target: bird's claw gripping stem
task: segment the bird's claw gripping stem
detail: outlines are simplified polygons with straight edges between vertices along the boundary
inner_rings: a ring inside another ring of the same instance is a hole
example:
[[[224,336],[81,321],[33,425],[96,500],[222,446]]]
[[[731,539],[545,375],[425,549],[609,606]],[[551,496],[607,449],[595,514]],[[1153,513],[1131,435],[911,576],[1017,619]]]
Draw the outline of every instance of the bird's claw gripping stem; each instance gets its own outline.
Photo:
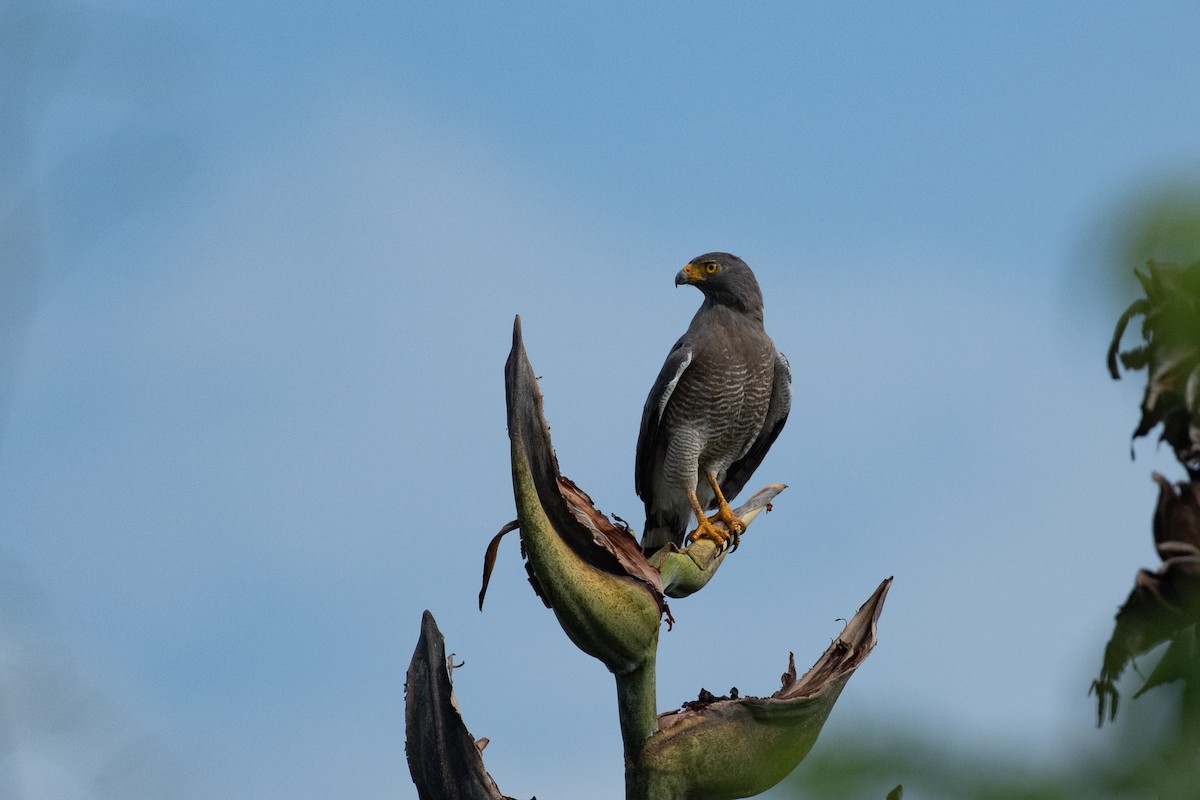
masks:
[[[719,549],[723,549],[732,537],[731,551],[736,549],[740,542],[740,536],[747,526],[733,512],[721,491],[718,483],[713,475],[707,474],[707,478],[714,491],[718,504],[717,512],[711,517],[706,516],[694,491],[688,491],[688,497],[697,518],[698,526],[688,537],[689,543],[703,538],[712,539]],[[722,522],[727,530],[723,531],[715,526],[715,522]]]

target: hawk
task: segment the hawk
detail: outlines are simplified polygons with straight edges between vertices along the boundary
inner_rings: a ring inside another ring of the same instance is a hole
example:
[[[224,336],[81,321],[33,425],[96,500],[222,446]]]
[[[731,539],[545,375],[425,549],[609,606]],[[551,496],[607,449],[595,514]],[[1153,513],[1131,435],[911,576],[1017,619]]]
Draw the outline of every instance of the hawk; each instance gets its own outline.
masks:
[[[693,259],[675,277],[675,285],[695,285],[705,296],[686,333],[674,344],[645,402],[637,445],[635,475],[636,492],[645,503],[646,521],[641,545],[648,554],[670,543],[682,547],[691,514],[699,525],[688,539],[710,538],[723,548],[732,535],[734,547],[745,525],[733,515],[727,499],[735,497],[755,471],[786,422],[791,406],[791,370],[764,329],[762,293],[753,273],[742,259],[725,252],[712,252]],[[727,533],[713,526],[718,519],[728,529]],[[705,513],[713,508],[718,512],[710,520]]]

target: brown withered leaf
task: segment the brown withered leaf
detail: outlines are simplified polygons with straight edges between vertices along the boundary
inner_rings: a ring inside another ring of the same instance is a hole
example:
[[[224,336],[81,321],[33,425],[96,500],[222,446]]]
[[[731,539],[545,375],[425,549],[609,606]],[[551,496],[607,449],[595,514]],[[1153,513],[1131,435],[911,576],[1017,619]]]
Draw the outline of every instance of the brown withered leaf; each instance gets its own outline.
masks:
[[[1185,543],[1200,547],[1200,483],[1181,483],[1174,485],[1160,473],[1154,472],[1151,477],[1159,486],[1160,492],[1153,525],[1155,542],[1164,561],[1168,556],[1163,553],[1162,546],[1172,542]]]
[[[1135,301],[1123,312],[1117,323],[1107,354],[1107,364],[1111,377],[1115,380],[1119,380],[1121,376],[1118,366],[1118,356],[1121,340],[1132,317],[1147,314],[1151,308],[1148,300],[1143,298]],[[1144,361],[1138,364],[1122,363],[1128,369],[1137,369],[1144,365]]]
[[[483,569],[482,584],[478,599],[479,610],[482,610],[487,589],[497,556],[500,543],[505,535],[520,528],[518,520],[512,520],[504,525],[496,535],[491,540],[485,552]]]
[[[661,573],[646,558],[627,524],[622,521],[614,521],[596,508],[591,498],[570,479],[560,475],[558,479],[560,491],[568,508],[577,521],[591,533],[595,544],[610,552],[629,575],[642,581],[652,588],[661,605],[665,606]],[[488,544],[484,557],[482,584],[478,599],[479,607],[481,611],[498,554],[500,544],[504,536],[520,527],[518,520],[512,520],[504,525]],[[549,605],[534,575],[530,570],[529,580],[539,598]]]
[[[847,624],[844,630],[830,645],[825,653],[804,675],[797,679],[793,653],[789,653],[789,670],[782,675],[781,688],[770,697],[783,700],[805,697],[820,690],[839,675],[853,672],[871,652],[877,639],[877,625],[893,578],[890,577],[881,583],[874,593]]]
[[[662,574],[649,562],[628,525],[618,524],[596,508],[591,498],[571,480],[559,475],[559,487],[564,499],[575,518],[590,531],[596,544],[612,553],[627,573],[649,585],[653,589],[661,604],[663,600]]]

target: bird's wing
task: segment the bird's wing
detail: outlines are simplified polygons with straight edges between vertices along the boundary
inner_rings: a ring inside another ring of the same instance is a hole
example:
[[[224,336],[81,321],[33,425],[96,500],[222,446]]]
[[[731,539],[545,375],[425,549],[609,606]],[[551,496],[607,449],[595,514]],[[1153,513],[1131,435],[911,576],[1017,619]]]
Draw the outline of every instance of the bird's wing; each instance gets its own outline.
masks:
[[[791,376],[790,366],[785,356],[777,351],[774,372],[774,382],[766,417],[758,435],[744,456],[731,464],[726,473],[721,489],[726,498],[732,500],[742,489],[761,462],[786,423],[792,403]]]
[[[638,496],[644,500],[648,499],[653,490],[656,456],[665,442],[661,424],[670,398],[682,375],[692,361],[693,351],[685,335],[676,342],[665,361],[645,403],[640,428],[636,452],[635,475],[635,486]]]

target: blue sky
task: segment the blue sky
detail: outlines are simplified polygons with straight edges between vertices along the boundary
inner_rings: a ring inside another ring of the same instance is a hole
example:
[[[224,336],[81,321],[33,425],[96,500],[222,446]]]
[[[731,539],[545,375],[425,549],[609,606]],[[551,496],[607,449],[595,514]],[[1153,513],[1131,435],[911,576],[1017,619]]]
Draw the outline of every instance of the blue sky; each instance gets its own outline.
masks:
[[[641,404],[663,358],[700,301],[671,279],[690,256],[720,248],[745,257],[765,290],[767,327],[794,367],[793,417],[754,480],[791,485],[703,594],[671,605],[678,624],[660,642],[659,708],[673,708],[700,690],[770,693],[791,651],[810,664],[883,577],[896,576],[875,651],[844,692],[826,732],[850,736],[865,719],[930,729],[949,740],[1044,761],[1104,748],[1087,695],[1113,615],[1139,567],[1152,564],[1150,469],[1179,472],[1148,442],[1127,458],[1140,387],[1108,379],[1102,355],[1121,303],[1108,272],[1124,211],[1158,186],[1187,186],[1200,175],[1200,67],[1190,53],[1200,13],[1191,4],[689,4],[686,8],[360,4],[5,3],[0,21],[1,180],[0,370],[0,794],[21,798],[415,797],[403,758],[403,675],[427,607],[466,666],[455,674],[457,695],[501,790],[512,796],[614,797],[623,783],[611,677],[572,647],[526,585],[515,542],[505,543],[483,614],[475,608],[483,547],[512,511],[501,373],[515,313],[521,315],[562,467],[607,510],[634,521],[633,455]]]

